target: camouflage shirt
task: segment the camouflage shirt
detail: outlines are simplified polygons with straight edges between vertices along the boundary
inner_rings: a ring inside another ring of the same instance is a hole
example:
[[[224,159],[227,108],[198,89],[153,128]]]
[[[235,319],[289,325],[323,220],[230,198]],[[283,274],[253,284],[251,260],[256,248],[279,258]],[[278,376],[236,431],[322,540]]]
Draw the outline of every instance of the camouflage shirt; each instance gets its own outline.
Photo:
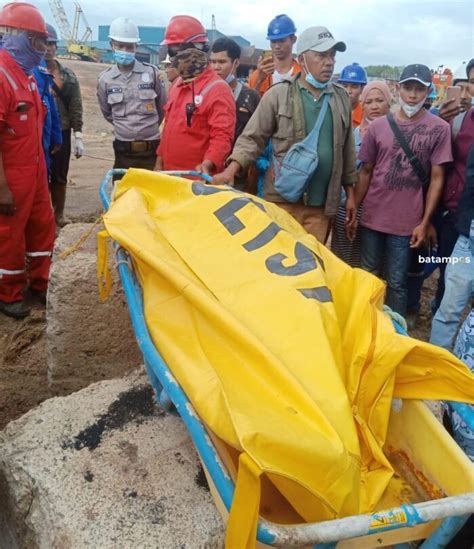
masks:
[[[59,69],[62,86],[59,90],[55,85],[53,89],[60,112],[63,131],[71,130],[81,132],[83,125],[83,111],[81,94],[79,82],[74,72],[70,69],[64,66],[56,60]]]

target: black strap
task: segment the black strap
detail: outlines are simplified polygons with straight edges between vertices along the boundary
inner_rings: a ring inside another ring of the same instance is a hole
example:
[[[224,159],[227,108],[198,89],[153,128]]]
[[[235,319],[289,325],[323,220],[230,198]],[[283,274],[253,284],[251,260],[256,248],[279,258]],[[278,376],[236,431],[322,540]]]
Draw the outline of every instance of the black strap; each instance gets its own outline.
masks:
[[[393,113],[390,112],[387,116],[388,121],[391,128],[398,142],[408,159],[415,173],[425,187],[429,186],[430,180],[417,156],[414,154],[405,138],[399,128],[394,118]]]
[[[69,106],[69,102],[64,94],[54,81],[52,87],[55,93],[61,100],[63,104],[66,109],[67,110]]]

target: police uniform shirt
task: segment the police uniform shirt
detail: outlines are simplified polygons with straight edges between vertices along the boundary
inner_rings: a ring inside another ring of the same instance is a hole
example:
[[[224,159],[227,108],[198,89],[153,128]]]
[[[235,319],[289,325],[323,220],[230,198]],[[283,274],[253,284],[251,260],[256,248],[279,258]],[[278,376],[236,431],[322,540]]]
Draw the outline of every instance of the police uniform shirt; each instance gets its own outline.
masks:
[[[115,139],[122,141],[143,141],[158,140],[160,136],[159,126],[163,117],[163,107],[166,102],[166,93],[163,81],[159,78],[159,70],[152,65],[135,60],[133,68],[130,72],[121,72],[116,64],[103,72],[99,77],[97,93],[100,107],[105,118],[114,125]]]

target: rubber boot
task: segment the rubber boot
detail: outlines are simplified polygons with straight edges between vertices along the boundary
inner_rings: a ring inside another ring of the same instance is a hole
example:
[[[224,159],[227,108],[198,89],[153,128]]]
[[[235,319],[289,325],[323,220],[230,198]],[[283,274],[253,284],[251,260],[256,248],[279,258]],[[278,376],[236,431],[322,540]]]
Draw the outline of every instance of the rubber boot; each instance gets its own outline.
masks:
[[[24,318],[30,314],[31,310],[24,301],[18,301],[10,303],[0,301],[0,312],[11,318],[20,319]]]
[[[58,227],[62,227],[71,222],[64,215],[64,209],[65,205],[67,185],[53,185],[51,188],[51,196],[55,217],[56,224]]]

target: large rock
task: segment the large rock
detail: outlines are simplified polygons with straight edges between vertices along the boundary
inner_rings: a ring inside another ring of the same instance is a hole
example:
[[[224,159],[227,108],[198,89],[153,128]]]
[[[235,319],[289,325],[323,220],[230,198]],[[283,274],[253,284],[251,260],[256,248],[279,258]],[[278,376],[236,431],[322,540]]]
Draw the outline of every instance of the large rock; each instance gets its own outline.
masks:
[[[0,435],[0,547],[5,549],[28,548],[63,549],[87,547],[101,549],[158,548],[162,549],[223,547],[224,527],[210,494],[196,452],[180,419],[163,413],[155,404],[153,393],[144,375],[133,374],[125,379],[100,382],[70,396],[50,399],[18,420],[10,423]]]
[[[81,389],[96,381],[118,377],[138,366],[141,361],[139,350],[134,336],[123,292],[113,262],[114,253],[110,253],[110,266],[114,281],[112,293],[106,303],[101,303],[98,296],[96,259],[97,249],[96,239],[97,227],[85,243],[78,249],[63,259],[59,257],[60,253],[71,248],[79,239],[91,229],[92,224],[77,223],[68,225],[62,229],[56,242],[48,294],[47,315],[48,376],[52,389],[63,394]]]

